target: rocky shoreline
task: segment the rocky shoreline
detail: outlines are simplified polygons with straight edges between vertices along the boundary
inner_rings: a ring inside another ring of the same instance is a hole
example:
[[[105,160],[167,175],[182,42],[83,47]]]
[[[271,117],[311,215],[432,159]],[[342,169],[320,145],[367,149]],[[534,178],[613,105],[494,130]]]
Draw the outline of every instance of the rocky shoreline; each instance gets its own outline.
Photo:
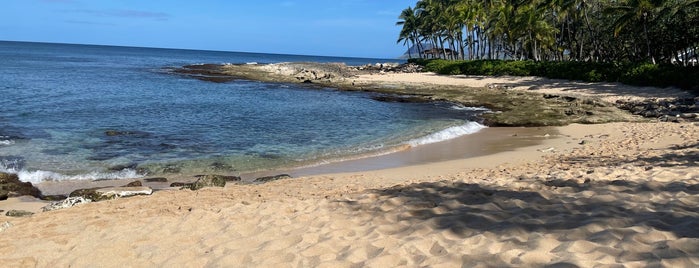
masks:
[[[326,88],[335,88],[340,90],[373,92],[378,95],[374,99],[380,101],[415,102],[446,101],[472,107],[484,107],[490,109],[492,113],[483,114],[483,123],[489,126],[499,126],[514,127],[559,126],[577,123],[642,122],[655,120],[672,121],[696,120],[699,110],[699,97],[655,100],[607,102],[594,97],[559,94],[549,94],[516,90],[506,83],[498,83],[490,84],[485,87],[468,87],[452,85],[418,84],[364,81],[357,78],[362,75],[381,75],[395,73],[417,73],[422,71],[421,66],[410,64],[381,64],[358,66],[349,66],[338,63],[278,63],[276,64],[213,64],[189,65],[169,70],[174,73],[211,82],[227,82],[235,80],[250,80],[277,83],[299,83]]]

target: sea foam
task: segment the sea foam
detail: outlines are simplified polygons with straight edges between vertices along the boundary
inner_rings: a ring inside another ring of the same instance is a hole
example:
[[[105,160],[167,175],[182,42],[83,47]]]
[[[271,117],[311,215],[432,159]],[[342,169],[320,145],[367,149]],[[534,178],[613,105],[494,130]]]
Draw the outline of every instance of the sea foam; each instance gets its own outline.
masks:
[[[135,170],[128,169],[116,172],[92,172],[83,174],[71,175],[66,175],[56,172],[39,170],[35,171],[8,169],[0,168],[0,172],[16,174],[22,182],[40,183],[47,181],[58,181],[81,180],[113,180],[124,179],[141,178],[145,175],[138,174]]]
[[[475,133],[485,128],[485,126],[476,122],[469,122],[463,125],[451,127],[424,137],[412,140],[408,142],[409,145],[414,147],[416,146],[423,145],[440,142],[448,140]]]

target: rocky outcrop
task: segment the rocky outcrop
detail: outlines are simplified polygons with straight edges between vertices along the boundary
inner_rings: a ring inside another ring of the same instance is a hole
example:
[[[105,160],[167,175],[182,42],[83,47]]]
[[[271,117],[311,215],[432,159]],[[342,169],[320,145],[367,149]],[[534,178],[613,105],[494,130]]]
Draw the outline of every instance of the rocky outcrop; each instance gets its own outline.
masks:
[[[35,187],[29,182],[22,182],[16,174],[0,173],[0,200],[5,200],[10,197],[14,197],[27,195],[32,196],[39,198],[41,197],[41,193],[39,189]]]
[[[69,197],[64,200],[50,203],[49,205],[43,207],[42,210],[44,212],[62,209],[69,208],[78,205],[89,203],[93,202],[92,201],[83,197]]]
[[[662,121],[678,121],[682,120],[699,121],[699,97],[694,98],[680,98],[667,100],[649,99],[641,101],[622,101],[620,100],[615,103],[618,108],[629,111],[630,113],[648,118],[657,118]]]
[[[286,174],[283,174],[279,175],[271,176],[261,177],[254,180],[255,183],[265,183],[273,181],[292,178],[290,175]]]

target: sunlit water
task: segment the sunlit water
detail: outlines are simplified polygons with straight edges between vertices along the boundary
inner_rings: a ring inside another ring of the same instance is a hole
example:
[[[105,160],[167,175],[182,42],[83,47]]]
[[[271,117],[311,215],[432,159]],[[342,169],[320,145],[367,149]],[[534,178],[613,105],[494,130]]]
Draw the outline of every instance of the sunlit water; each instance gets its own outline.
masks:
[[[192,174],[202,172],[237,173],[306,165],[350,156],[384,152],[402,146],[414,146],[448,139],[478,131],[483,126],[472,122],[479,111],[444,103],[414,104],[381,102],[373,100],[369,94],[306,87],[302,85],[243,81],[215,83],[193,79],[165,72],[166,68],[198,63],[268,63],[292,61],[343,62],[352,65],[382,62],[387,60],[161,49],[9,42],[0,42],[0,94],[2,101],[0,108],[0,171],[18,173],[24,181],[124,178],[173,173]]]

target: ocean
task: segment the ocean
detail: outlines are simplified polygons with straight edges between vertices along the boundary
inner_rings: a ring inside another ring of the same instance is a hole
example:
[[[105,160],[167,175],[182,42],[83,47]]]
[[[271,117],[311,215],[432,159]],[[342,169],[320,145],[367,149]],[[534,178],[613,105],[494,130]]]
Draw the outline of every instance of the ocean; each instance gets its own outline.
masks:
[[[17,173],[21,180],[29,182],[133,178],[173,174],[179,175],[210,173],[235,175],[267,170],[315,165],[358,156],[382,154],[406,146],[419,146],[473,133],[483,128],[475,118],[482,110],[446,103],[392,103],[373,100],[372,93],[350,92],[285,83],[267,83],[239,80],[223,83],[207,82],[171,73],[172,68],[190,64],[211,63],[343,62],[349,65],[360,65],[399,60],[348,58],[127,47],[16,42],[0,42],[0,171]]]

